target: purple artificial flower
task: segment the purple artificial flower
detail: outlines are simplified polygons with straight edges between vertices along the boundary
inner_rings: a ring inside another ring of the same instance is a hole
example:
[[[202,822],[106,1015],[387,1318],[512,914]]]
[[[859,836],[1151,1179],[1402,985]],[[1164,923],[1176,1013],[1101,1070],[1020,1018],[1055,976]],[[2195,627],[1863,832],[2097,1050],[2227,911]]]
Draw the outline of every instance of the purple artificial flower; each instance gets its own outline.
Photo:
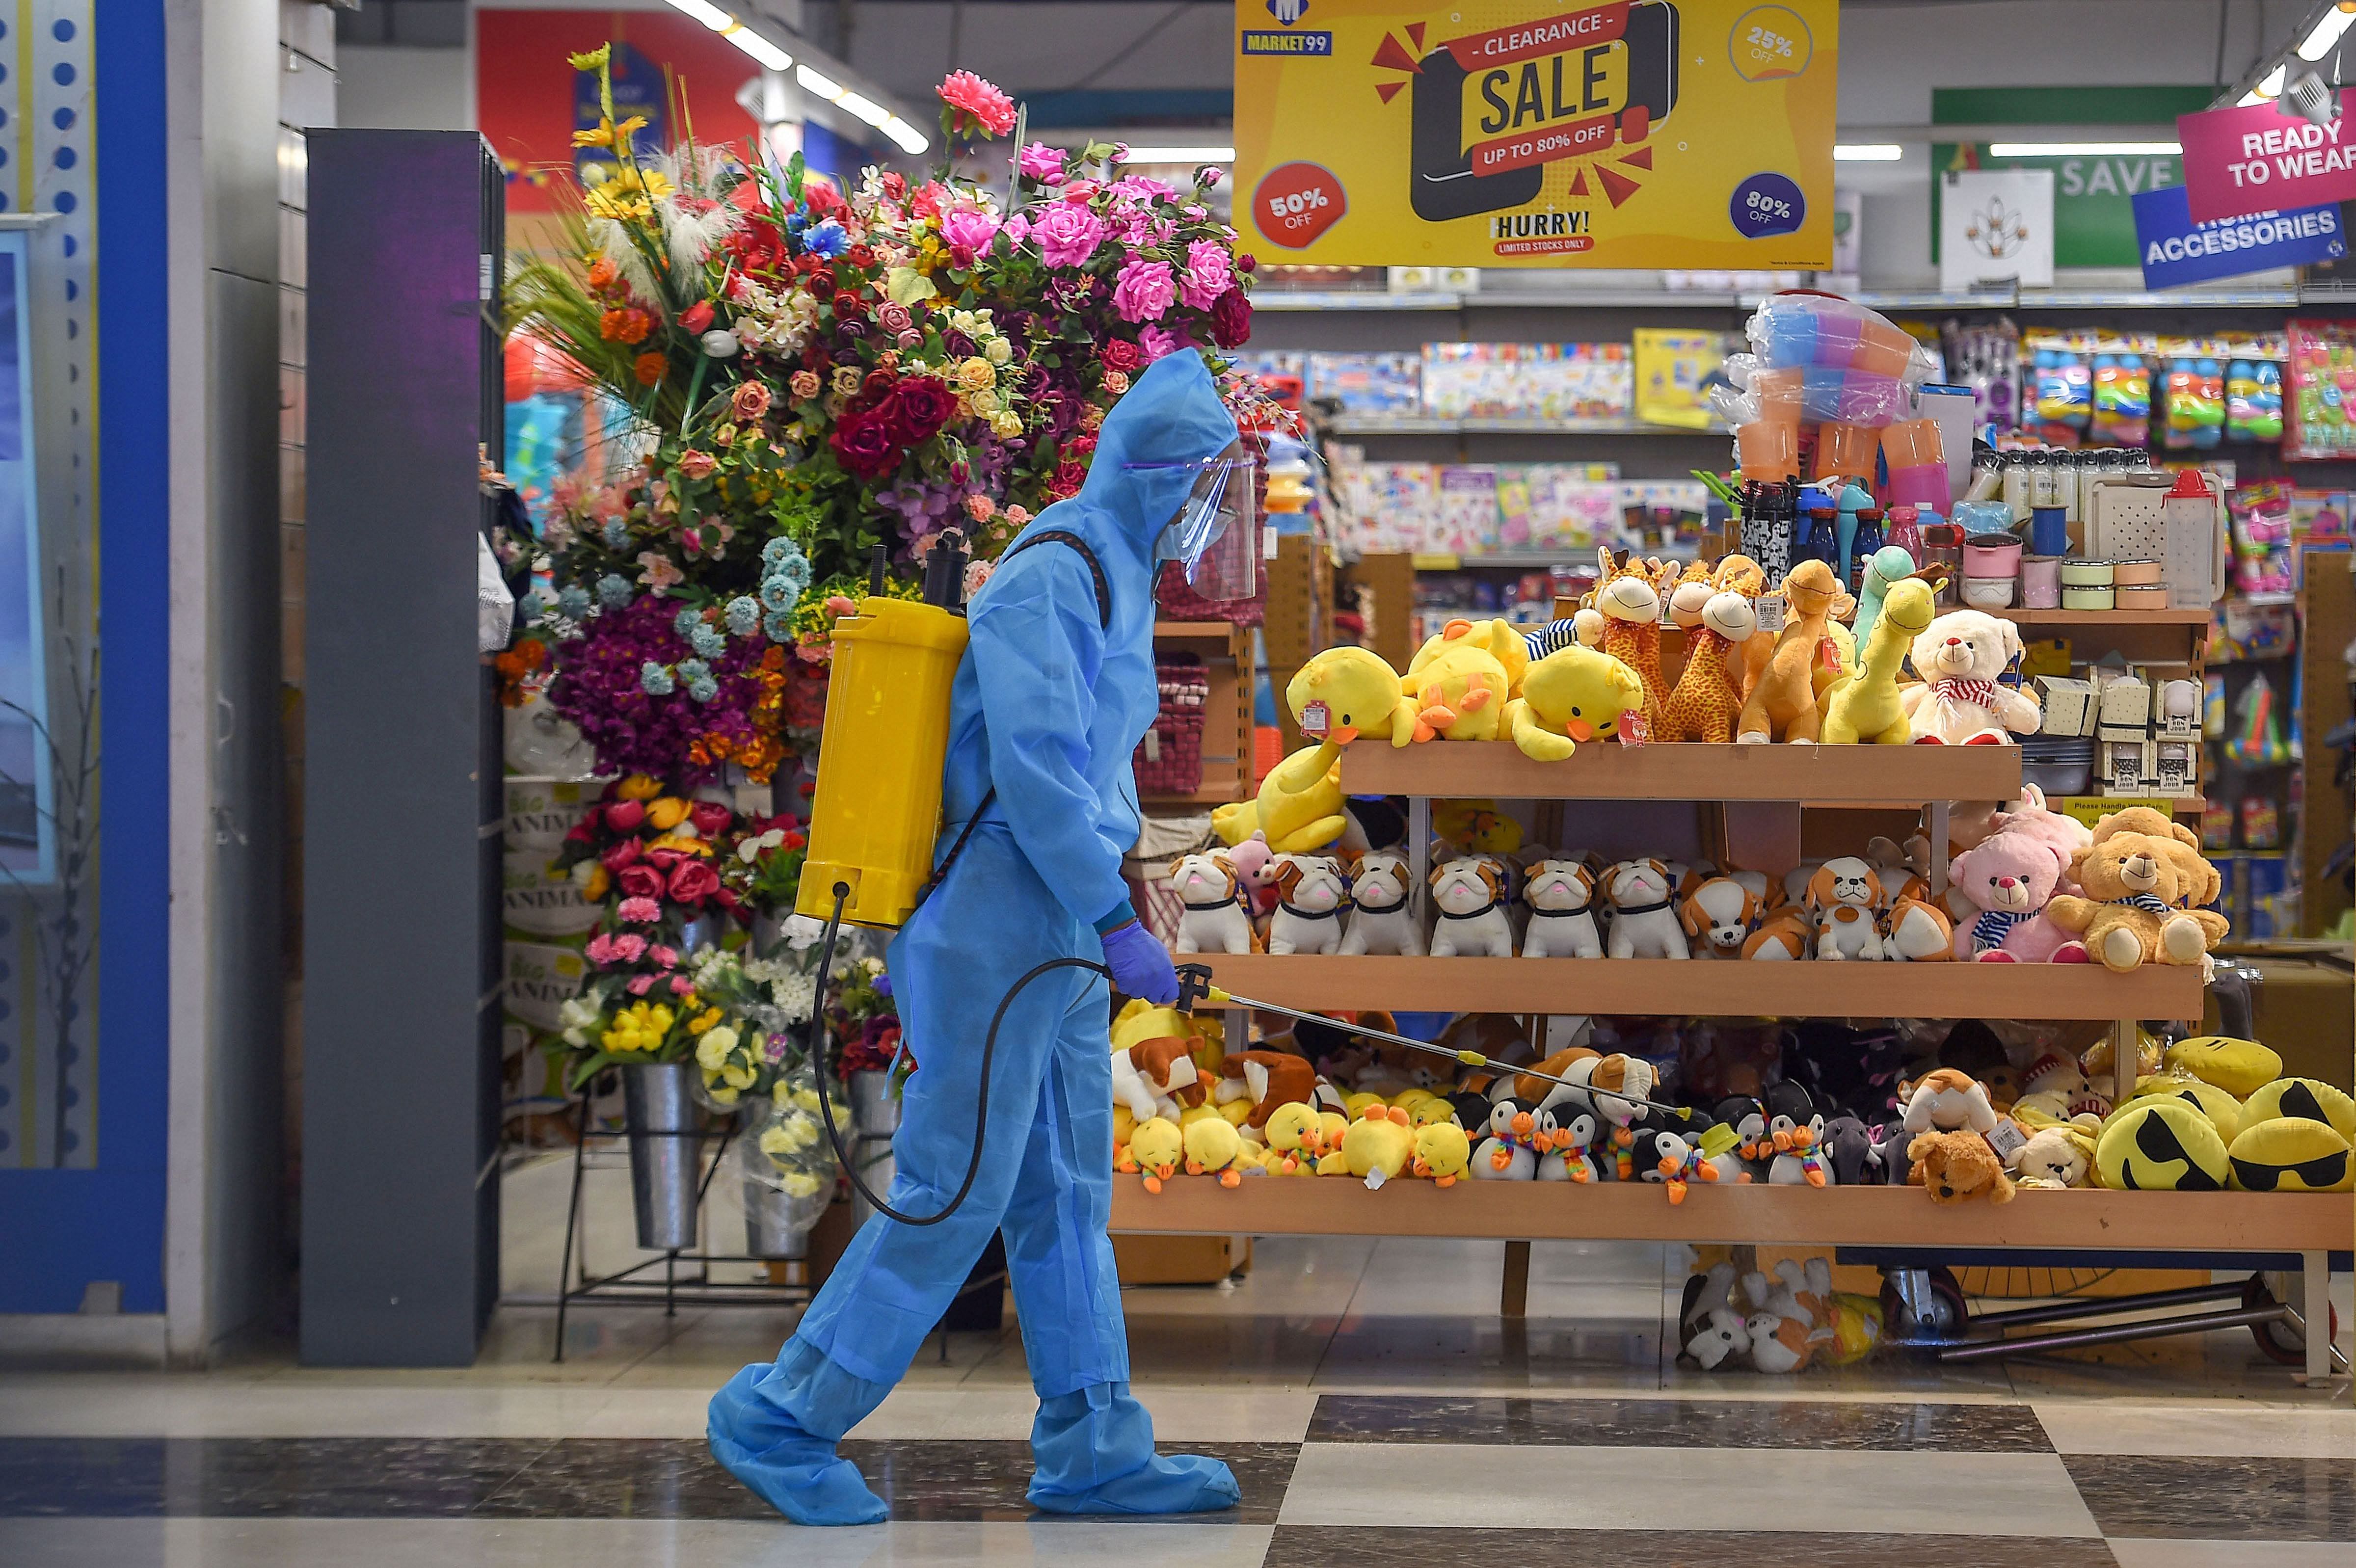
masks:
[[[1019,155],[1018,169],[1023,176],[1051,185],[1062,183],[1065,172],[1065,155],[1061,150],[1042,143],[1033,142],[1023,146]]]
[[[1074,268],[1086,265],[1106,236],[1105,225],[1081,202],[1061,201],[1044,206],[1032,222],[1030,237],[1037,245],[1043,262],[1052,268]]]
[[[1179,281],[1178,293],[1189,309],[1208,311],[1220,296],[1235,285],[1230,253],[1226,246],[1213,240],[1198,240],[1189,243],[1184,272]]]
[[[969,208],[951,212],[942,220],[941,232],[956,266],[969,267],[988,250],[1001,227],[999,219],[992,213]]]

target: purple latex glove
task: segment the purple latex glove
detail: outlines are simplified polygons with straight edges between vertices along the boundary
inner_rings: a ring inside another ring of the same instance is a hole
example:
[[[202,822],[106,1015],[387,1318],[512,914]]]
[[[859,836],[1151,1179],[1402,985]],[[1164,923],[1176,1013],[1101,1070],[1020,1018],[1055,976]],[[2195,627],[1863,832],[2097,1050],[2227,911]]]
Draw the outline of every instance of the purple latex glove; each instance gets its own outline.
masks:
[[[1174,1004],[1179,991],[1172,957],[1160,940],[1133,919],[1101,935],[1105,959],[1112,973],[1112,984],[1123,993],[1162,1007]]]

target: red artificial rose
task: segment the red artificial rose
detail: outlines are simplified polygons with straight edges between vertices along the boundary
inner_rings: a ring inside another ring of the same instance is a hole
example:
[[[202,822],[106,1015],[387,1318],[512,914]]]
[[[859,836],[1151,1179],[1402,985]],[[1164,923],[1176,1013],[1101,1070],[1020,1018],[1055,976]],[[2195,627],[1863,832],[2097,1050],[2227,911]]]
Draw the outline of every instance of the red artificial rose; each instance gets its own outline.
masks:
[[[880,479],[897,468],[905,452],[895,439],[890,420],[878,411],[844,416],[828,440],[841,466],[853,476],[870,482]]]
[[[691,807],[690,817],[700,837],[708,839],[725,830],[733,822],[733,814],[726,805],[711,801],[695,801]]]
[[[865,319],[861,300],[857,294],[848,290],[841,290],[834,293],[831,303],[833,313],[838,323],[856,319]]]
[[[710,304],[704,301],[698,301],[680,315],[679,326],[688,333],[700,336],[711,327],[714,314]]]
[[[639,863],[625,867],[616,874],[616,886],[624,898],[660,898],[664,889],[664,878],[650,865]]]
[[[845,253],[846,258],[855,266],[862,269],[872,268],[875,263],[875,255],[871,248],[863,244],[857,244],[850,247]]]
[[[861,388],[861,395],[867,400],[871,407],[880,403],[894,386],[895,379],[888,369],[875,368],[867,372]]]
[[[1248,299],[1240,288],[1232,288],[1216,299],[1211,309],[1210,334],[1215,343],[1224,348],[1235,348],[1246,343],[1250,336],[1252,310]]]
[[[944,427],[954,410],[954,399],[944,383],[931,377],[913,377],[902,381],[884,409],[900,440],[910,447],[930,438]]]
[[[710,865],[699,859],[686,859],[672,870],[668,888],[669,897],[675,901],[698,905],[717,891],[720,886],[718,875]]]
[[[886,170],[882,176],[880,182],[884,192],[890,198],[896,201],[905,198],[908,188],[905,177],[898,172]]]
[[[666,873],[683,858],[680,851],[669,849],[656,849],[648,851],[647,862],[659,871]]]
[[[642,802],[626,799],[612,802],[604,808],[605,826],[614,832],[626,834],[634,832],[639,827],[645,817],[645,808]]]
[[[1104,369],[1128,374],[1135,372],[1142,366],[1143,353],[1136,343],[1128,340],[1114,338],[1107,341],[1100,347],[1099,358]]]
[[[637,838],[628,838],[611,846],[601,854],[600,859],[608,870],[617,872],[639,860],[643,853],[642,846]]]
[[[809,290],[815,295],[822,295],[831,293],[836,286],[836,277],[831,268],[821,265],[811,269],[808,282]]]
[[[594,837],[594,807],[590,814],[578,822],[565,834],[565,843],[585,845],[591,843]]]

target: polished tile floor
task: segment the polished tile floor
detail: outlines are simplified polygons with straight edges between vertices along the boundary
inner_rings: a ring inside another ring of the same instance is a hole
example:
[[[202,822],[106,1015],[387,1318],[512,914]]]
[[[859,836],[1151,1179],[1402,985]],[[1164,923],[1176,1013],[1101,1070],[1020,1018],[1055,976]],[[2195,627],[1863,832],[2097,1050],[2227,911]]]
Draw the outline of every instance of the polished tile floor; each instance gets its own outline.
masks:
[[[551,1364],[554,1313],[536,1305],[503,1308],[477,1366],[460,1371],[322,1371],[264,1353],[200,1376],[0,1370],[0,1564],[7,1568],[486,1568],[773,1564],[1122,1563],[1125,1568],[1427,1568],[1444,1563],[1847,1568],[2025,1562],[2045,1568],[2346,1568],[2356,1560],[2356,1413],[2346,1383],[2310,1391],[2231,1334],[1964,1370],[1891,1360],[1788,1380],[1679,1370],[1662,1333],[1687,1266],[1681,1251],[1646,1246],[1537,1246],[1526,1320],[1496,1317],[1496,1243],[1264,1241],[1245,1281],[1128,1293],[1136,1383],[1166,1444],[1226,1457],[1242,1482],[1241,1508],[1186,1522],[1042,1521],[1023,1505],[1032,1401],[1015,1328],[937,1340],[844,1447],[893,1509],[889,1525],[830,1533],[787,1528],[712,1463],[700,1438],[708,1392],[743,1360],[766,1358],[791,1318],[775,1311],[576,1309],[562,1366]],[[554,1253],[528,1223],[514,1227],[507,1287],[525,1301],[550,1288]],[[511,1181],[510,1221],[530,1221],[536,1187]],[[626,1247],[604,1235],[600,1267],[625,1261]]]

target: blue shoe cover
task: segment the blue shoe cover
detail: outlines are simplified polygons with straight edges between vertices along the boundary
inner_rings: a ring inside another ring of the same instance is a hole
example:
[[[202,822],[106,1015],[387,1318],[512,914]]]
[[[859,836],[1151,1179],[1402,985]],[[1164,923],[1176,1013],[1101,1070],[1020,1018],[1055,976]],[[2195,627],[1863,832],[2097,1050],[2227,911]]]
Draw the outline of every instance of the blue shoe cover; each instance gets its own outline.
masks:
[[[712,1454],[733,1476],[794,1523],[810,1526],[861,1525],[884,1522],[890,1513],[885,1504],[868,1488],[856,1467],[837,1456],[835,1440],[809,1433],[779,1405],[762,1395],[755,1385],[773,1371],[766,1363],[746,1366],[715,1394],[709,1406],[708,1440]]]
[[[1032,1437],[1036,1468],[1027,1500],[1042,1511],[1067,1515],[1101,1514],[1156,1515],[1214,1511],[1237,1506],[1240,1489],[1226,1464],[1215,1459],[1191,1456],[1159,1456],[1154,1452],[1151,1416],[1130,1395],[1127,1383],[1106,1383],[1042,1402]]]

